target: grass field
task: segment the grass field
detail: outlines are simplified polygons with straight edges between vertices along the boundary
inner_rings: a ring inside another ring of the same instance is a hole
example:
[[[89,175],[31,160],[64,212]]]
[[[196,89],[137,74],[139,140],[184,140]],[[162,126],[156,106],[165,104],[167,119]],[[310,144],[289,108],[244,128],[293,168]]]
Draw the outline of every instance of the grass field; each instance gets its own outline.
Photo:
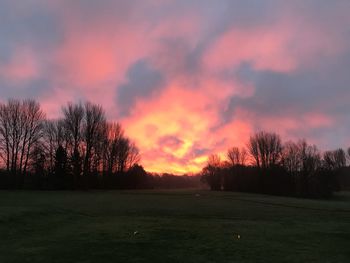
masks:
[[[343,193],[330,201],[310,200],[237,193],[216,193],[205,191],[116,191],[94,192],[54,192],[0,191],[0,262],[46,262],[183,262],[350,262],[350,193]]]

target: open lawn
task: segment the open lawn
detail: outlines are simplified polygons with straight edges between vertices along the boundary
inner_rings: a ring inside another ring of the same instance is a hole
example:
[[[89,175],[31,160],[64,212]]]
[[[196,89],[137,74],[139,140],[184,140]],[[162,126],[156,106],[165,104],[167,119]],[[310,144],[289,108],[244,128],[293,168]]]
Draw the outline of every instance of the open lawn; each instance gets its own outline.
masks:
[[[0,262],[46,262],[163,262],[324,262],[350,262],[350,193],[343,193],[328,201],[318,200],[311,200],[238,193],[187,190],[185,191],[124,191],[56,192],[0,191]]]

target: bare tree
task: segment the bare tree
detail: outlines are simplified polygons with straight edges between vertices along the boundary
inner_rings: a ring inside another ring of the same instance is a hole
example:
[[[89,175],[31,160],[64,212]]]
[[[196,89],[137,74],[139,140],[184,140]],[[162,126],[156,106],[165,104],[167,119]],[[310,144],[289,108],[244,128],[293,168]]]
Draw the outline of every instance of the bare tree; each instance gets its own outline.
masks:
[[[0,104],[0,156],[3,161],[6,165],[6,169],[9,173],[10,169],[10,160],[11,152],[10,135],[11,131],[10,124],[10,119],[9,108],[8,106],[4,104]]]
[[[282,163],[290,175],[297,176],[301,169],[302,163],[300,151],[298,144],[291,141],[288,142],[283,145],[282,162]]]
[[[0,106],[0,142],[2,151],[1,155],[6,165],[7,170],[12,172],[14,174],[26,174],[31,152],[41,136],[42,126],[45,116],[38,103],[32,100],[18,101],[20,100],[9,100],[8,103]]]
[[[252,136],[251,135],[248,145],[248,149],[251,156],[254,160],[257,167],[259,168],[266,169],[274,166],[278,164],[281,158],[282,154],[282,145],[281,141],[280,136],[275,133],[259,132]]]
[[[11,162],[11,167],[10,169],[13,174],[17,174],[18,165],[18,161],[19,157],[18,154],[20,151],[20,147],[23,129],[23,126],[21,120],[21,102],[17,100],[10,100],[7,105],[9,114],[10,140],[11,154],[10,152]]]
[[[212,154],[208,157],[207,166],[215,167],[217,168],[221,166],[221,159],[219,155],[217,154]]]
[[[259,144],[257,139],[256,136],[254,137],[251,136],[249,140],[249,142],[247,146],[248,147],[248,151],[250,155],[254,161],[256,166],[259,168],[261,168],[261,161],[259,148]]]
[[[47,166],[46,162],[46,158],[45,154],[44,147],[43,143],[39,142],[36,142],[34,146],[32,151],[31,152],[30,163],[30,167],[32,172],[39,176],[43,176],[45,173]]]
[[[210,186],[211,190],[221,190],[222,186],[222,182],[221,165],[222,165],[220,156],[216,154],[213,154],[208,157],[207,165],[203,168],[202,173],[202,180]]]
[[[24,163],[23,172],[25,174],[27,170],[29,158],[34,145],[36,145],[39,140],[42,136],[43,125],[45,118],[45,113],[41,110],[40,105],[36,102],[32,100],[27,100],[23,102],[23,110],[25,117],[24,128],[26,137],[24,139],[23,146],[25,153],[25,159]]]
[[[98,131],[95,134],[93,142],[93,148],[91,156],[91,169],[95,174],[101,172],[105,172],[105,157],[104,159],[106,148],[106,141],[107,123],[105,120],[103,123],[102,121],[98,127]]]
[[[67,103],[69,104],[65,107],[63,107],[64,118],[64,122],[65,128],[67,131],[69,138],[71,144],[73,149],[79,149],[80,146],[82,141],[82,130],[84,114],[84,109],[82,105],[81,104],[77,104],[75,105],[71,103]]]
[[[80,148],[82,145],[82,133],[83,129],[84,111],[84,107],[80,104],[76,104],[68,103],[67,107],[63,107],[64,119],[64,124],[67,134],[67,138],[69,142],[67,145],[67,149],[69,153],[73,168],[73,172],[76,177],[81,175],[81,157]]]
[[[48,120],[44,122],[43,129],[43,135],[44,147],[47,158],[49,162],[49,170],[51,173],[54,169],[55,165],[55,160],[56,152],[59,147],[64,147],[65,150],[67,148],[66,131],[64,124],[64,121],[60,119],[61,120]]]
[[[106,126],[105,136],[104,145],[105,143],[104,156],[104,170],[108,172],[108,174],[111,174],[117,170],[118,148],[119,142],[124,135],[120,124],[118,123],[108,123]]]
[[[336,149],[338,150],[331,151],[327,151],[323,154],[323,158],[324,164],[327,169],[333,170],[337,170],[341,168],[346,166],[346,155],[344,150],[342,149]]]
[[[104,111],[101,106],[87,102],[83,105],[69,103],[62,109],[64,117],[60,120],[45,120],[45,116],[38,103],[32,100],[9,100],[8,102],[0,105],[0,165],[4,165],[9,173],[16,175],[24,175],[28,171],[35,172],[41,175],[48,174],[57,175],[50,179],[48,184],[55,183],[58,188],[87,186],[91,180],[80,179],[80,175],[96,174],[106,171],[111,174],[118,172],[123,173],[132,168],[140,161],[140,153],[135,144],[125,136],[120,124],[107,124]],[[13,176],[16,186],[22,186],[23,177]],[[71,173],[73,177],[68,176]]]
[[[130,141],[128,138],[124,137],[123,137],[118,141],[117,148],[117,172],[123,172],[125,171],[127,167],[127,163],[130,152]]]
[[[105,171],[109,174],[117,172],[123,172],[131,168],[136,164],[140,162],[140,154],[138,149],[135,144],[129,138],[125,137],[123,129],[119,123],[107,123],[106,127],[104,143],[103,166]]]
[[[127,170],[131,169],[134,165],[138,164],[141,160],[141,158],[139,150],[136,146],[134,142],[133,142],[129,144],[129,154],[127,160],[127,164],[126,166]]]
[[[308,143],[304,140],[300,140],[302,141],[299,141],[300,156],[302,164],[301,170],[304,175],[313,175],[316,170],[321,166],[321,155],[316,145],[308,145]]]
[[[229,149],[227,153],[227,158],[231,166],[242,165],[243,165],[246,163],[247,157],[247,152],[245,149],[245,148],[240,149],[237,147],[233,147]]]
[[[83,131],[83,138],[85,145],[85,155],[83,167],[84,167],[83,172],[86,176],[90,173],[91,169],[91,159],[93,154],[93,150],[96,150],[98,143],[102,136],[103,131],[104,133],[103,127],[106,121],[104,112],[101,106],[92,104],[87,102],[84,107],[85,116],[84,120]]]

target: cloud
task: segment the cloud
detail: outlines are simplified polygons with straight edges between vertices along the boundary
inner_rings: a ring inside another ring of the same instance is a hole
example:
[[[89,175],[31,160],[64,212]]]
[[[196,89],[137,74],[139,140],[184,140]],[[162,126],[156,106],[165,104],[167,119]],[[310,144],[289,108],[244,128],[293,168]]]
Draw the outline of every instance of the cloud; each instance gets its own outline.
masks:
[[[346,68],[348,55],[342,55],[344,58],[334,57],[333,60],[328,60],[329,64],[313,68],[307,71],[301,70],[286,74],[278,72],[254,70],[252,66],[248,64],[243,64],[237,72],[238,76],[241,81],[251,83],[255,88],[254,95],[244,98],[232,96],[227,108],[222,113],[222,119],[224,123],[237,119],[247,118],[255,126],[255,130],[267,129],[268,130],[277,130],[290,138],[304,137],[313,140],[323,148],[346,145],[346,135],[339,139],[329,140],[330,135],[334,130],[339,128],[349,130],[350,128],[347,119],[346,109],[349,105],[350,90],[348,89],[348,85],[350,78],[345,69]]]
[[[0,96],[2,101],[10,97],[21,98],[30,97],[39,100],[49,117],[60,117],[61,106],[70,101],[89,100],[103,105],[109,119],[122,122],[128,134],[139,146],[145,168],[152,171],[181,173],[200,170],[210,153],[224,154],[227,148],[234,146],[244,146],[250,134],[261,129],[277,131],[285,140],[304,137],[326,149],[349,145],[350,118],[348,114],[350,95],[348,70],[350,66],[350,20],[348,13],[350,2],[345,0],[327,1],[323,0],[297,1],[253,0],[248,1],[232,0],[213,1],[209,0],[159,0],[131,1],[97,0],[58,1],[30,0],[19,3],[8,0],[2,0],[0,5]]]
[[[165,86],[165,81],[163,76],[161,72],[153,68],[147,60],[140,60],[131,66],[127,73],[127,83],[123,84],[118,87],[117,98],[118,107],[122,116],[129,114],[129,112],[134,106],[136,100],[141,99],[146,99],[154,95],[159,92],[161,88]]]
[[[180,147],[181,147],[184,142],[180,139],[175,136],[165,136],[160,138],[159,137],[158,144],[171,150],[176,150]]]
[[[39,69],[38,63],[36,60],[36,56],[29,50],[19,48],[13,53],[12,57],[3,60],[3,61],[0,65],[0,75],[5,81],[12,82],[19,82],[19,83],[27,81],[31,81],[39,76]]]

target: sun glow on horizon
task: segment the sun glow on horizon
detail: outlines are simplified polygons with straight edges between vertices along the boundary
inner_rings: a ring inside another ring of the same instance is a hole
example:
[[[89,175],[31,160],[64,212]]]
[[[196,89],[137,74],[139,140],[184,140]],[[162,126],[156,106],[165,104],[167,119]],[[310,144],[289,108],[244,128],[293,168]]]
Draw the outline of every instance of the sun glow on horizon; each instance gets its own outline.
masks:
[[[31,1],[19,4],[9,0],[0,2],[1,17],[0,30],[3,34],[0,47],[0,101],[5,101],[9,98],[36,98],[49,118],[58,118],[62,116],[61,107],[68,102],[90,101],[103,106],[109,120],[120,122],[125,130],[125,134],[135,142],[141,153],[142,163],[146,170],[154,172],[169,172],[179,174],[200,172],[210,154],[220,154],[224,159],[227,149],[234,146],[243,147],[254,132],[261,130],[272,130],[280,134],[284,140],[305,138],[325,148],[331,149],[350,144],[348,110],[350,98],[349,75],[350,38],[347,30],[350,26],[350,1],[331,1],[320,4],[317,0],[300,3],[293,1],[234,1],[229,0],[213,1],[146,0],[142,1]]]

